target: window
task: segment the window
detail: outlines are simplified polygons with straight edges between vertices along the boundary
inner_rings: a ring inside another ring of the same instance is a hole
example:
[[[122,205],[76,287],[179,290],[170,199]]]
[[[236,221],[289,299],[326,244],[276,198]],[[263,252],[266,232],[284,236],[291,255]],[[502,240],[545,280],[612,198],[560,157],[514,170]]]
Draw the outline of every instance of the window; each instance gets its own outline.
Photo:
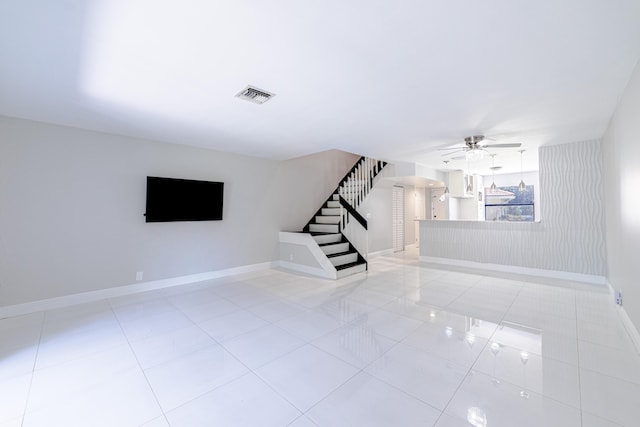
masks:
[[[534,189],[533,185],[527,185],[524,191],[519,191],[517,186],[498,187],[494,192],[489,188],[485,188],[485,219],[488,221],[508,221],[531,222],[535,221],[534,198]]]

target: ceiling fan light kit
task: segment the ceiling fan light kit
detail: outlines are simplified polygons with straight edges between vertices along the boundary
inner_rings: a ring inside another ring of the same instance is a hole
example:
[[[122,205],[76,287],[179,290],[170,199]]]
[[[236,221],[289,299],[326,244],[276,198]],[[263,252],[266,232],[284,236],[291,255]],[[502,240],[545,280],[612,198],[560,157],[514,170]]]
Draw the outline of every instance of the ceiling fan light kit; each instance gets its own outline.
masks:
[[[476,148],[466,151],[465,156],[466,160],[471,161],[478,161],[483,159],[485,150],[484,150],[480,148]]]

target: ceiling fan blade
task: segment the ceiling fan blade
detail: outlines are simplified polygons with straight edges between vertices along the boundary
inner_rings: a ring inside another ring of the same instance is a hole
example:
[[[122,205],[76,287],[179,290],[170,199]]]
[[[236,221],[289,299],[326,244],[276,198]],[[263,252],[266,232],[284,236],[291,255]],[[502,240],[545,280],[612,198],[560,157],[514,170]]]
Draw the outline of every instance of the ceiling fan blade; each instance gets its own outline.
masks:
[[[522,144],[520,143],[506,143],[502,144],[494,144],[484,145],[483,148],[516,148],[521,147]]]
[[[458,150],[466,148],[461,146],[459,147],[453,147],[443,148],[439,148],[438,151],[453,150]]]
[[[455,150],[457,151],[454,151],[442,154],[441,156],[448,156],[454,154],[459,151],[466,151],[462,148],[458,148],[458,149]]]
[[[467,158],[464,156],[456,156],[458,157],[453,157],[449,159],[451,160],[462,160]]]

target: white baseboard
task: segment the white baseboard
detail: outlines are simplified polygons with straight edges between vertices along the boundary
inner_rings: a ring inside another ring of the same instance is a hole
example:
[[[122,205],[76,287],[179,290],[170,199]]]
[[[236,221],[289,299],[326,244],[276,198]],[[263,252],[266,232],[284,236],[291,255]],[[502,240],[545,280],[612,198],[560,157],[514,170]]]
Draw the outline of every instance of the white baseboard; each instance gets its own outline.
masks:
[[[374,258],[380,256],[387,256],[395,254],[394,250],[393,248],[390,248],[386,249],[374,252],[370,252],[368,255],[369,259]],[[405,245],[405,250],[412,249],[416,249],[418,248],[417,244],[411,244],[409,245]],[[402,252],[398,252],[396,253],[401,253]]]
[[[482,263],[471,261],[425,256],[419,256],[420,261],[478,269],[527,275],[540,277],[553,278],[586,283],[606,286],[606,277],[600,276],[577,273],[533,268],[516,266]]]
[[[632,341],[635,346],[636,352],[640,354],[640,334],[637,328],[628,315],[624,307],[624,301],[622,306],[617,306],[617,311],[620,317],[624,327]],[[607,279],[607,284],[611,298],[611,301],[614,301],[615,290],[611,283]]]
[[[277,265],[274,261],[256,264],[176,277],[127,285],[87,292],[68,295],[8,306],[0,307],[0,319],[42,311],[55,309],[122,296],[187,284],[229,276],[269,269]]]
[[[331,272],[325,271],[324,269],[318,268],[313,267],[281,260],[279,263],[279,267],[286,269],[295,271],[318,277],[330,279],[335,279],[338,278],[334,275],[332,276]]]
[[[374,252],[370,252],[368,255],[368,259],[374,258],[380,256],[391,255],[394,253],[392,248],[388,249],[387,249]]]

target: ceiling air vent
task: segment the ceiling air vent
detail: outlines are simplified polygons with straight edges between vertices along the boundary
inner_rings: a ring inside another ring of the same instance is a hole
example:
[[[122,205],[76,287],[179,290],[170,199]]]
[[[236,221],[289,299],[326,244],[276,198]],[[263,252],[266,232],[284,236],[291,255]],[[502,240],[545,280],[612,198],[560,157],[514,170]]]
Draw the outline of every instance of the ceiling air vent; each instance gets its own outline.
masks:
[[[258,104],[263,104],[275,95],[275,94],[256,88],[252,86],[248,86],[237,94],[236,97]]]

